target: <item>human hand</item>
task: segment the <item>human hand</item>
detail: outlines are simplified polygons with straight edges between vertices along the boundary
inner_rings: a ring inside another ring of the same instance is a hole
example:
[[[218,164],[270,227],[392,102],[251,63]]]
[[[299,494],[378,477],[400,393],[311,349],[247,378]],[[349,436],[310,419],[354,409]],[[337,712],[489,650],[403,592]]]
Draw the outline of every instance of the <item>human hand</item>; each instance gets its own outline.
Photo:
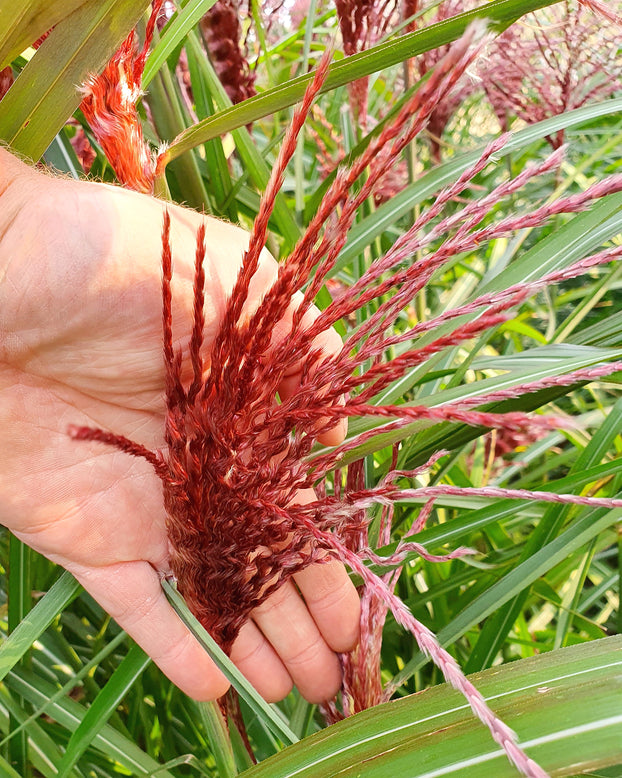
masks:
[[[161,227],[164,204],[154,199],[109,186],[54,178],[31,169],[0,148],[0,447],[11,454],[0,463],[0,520],[21,540],[69,570],[182,690],[198,699],[214,699],[229,685],[173,611],[160,588],[160,574],[168,570],[168,550],[160,482],[147,463],[96,443],[73,441],[66,432],[70,424],[105,428],[155,449],[164,444],[164,377],[161,328]],[[232,659],[268,701],[285,697],[293,682],[310,702],[330,699],[340,686],[340,668],[335,652],[352,649],[358,637],[359,602],[356,592],[340,562],[310,566],[256,609],[232,648]],[[247,233],[229,224],[206,217],[206,276],[205,343],[207,348],[215,334],[248,241]],[[204,216],[169,204],[174,265],[173,300],[174,338],[186,345],[191,331],[193,266],[197,228]],[[276,263],[265,251],[249,294],[249,307],[257,303],[276,275]],[[329,354],[341,348],[339,337],[333,331],[319,344]],[[326,434],[324,443],[339,443],[345,431],[340,427]],[[281,392],[295,392],[297,373],[286,377]],[[277,337],[288,336],[288,316],[279,324]]]

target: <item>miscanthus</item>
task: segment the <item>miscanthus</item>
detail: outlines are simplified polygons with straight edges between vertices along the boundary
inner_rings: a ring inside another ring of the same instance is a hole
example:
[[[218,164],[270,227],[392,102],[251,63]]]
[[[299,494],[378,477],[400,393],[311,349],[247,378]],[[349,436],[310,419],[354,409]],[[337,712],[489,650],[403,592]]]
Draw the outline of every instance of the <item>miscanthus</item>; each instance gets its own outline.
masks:
[[[445,216],[445,206],[459,197],[509,140],[507,134],[490,143],[479,160],[442,191],[404,234],[310,324],[305,315],[334,267],[360,206],[373,194],[404,149],[424,128],[436,105],[452,93],[486,38],[484,28],[475,25],[450,48],[393,119],[378,132],[358,158],[338,170],[302,238],[280,267],[277,279],[249,318],[244,314],[246,297],[266,240],[269,218],[300,131],[330,64],[325,55],[286,134],[251,233],[249,246],[216,338],[206,354],[203,346],[204,256],[209,234],[203,226],[197,234],[193,329],[187,349],[192,378],[182,381],[183,349],[175,349],[172,336],[171,297],[172,260],[168,215],[163,227],[163,349],[166,378],[165,448],[153,452],[110,431],[79,427],[71,432],[76,438],[100,441],[150,461],[162,482],[172,551],[171,564],[179,588],[195,615],[227,651],[252,610],[304,567],[337,558],[362,579],[361,643],[351,654],[342,656],[343,685],[339,698],[324,706],[328,722],[388,699],[393,690],[381,688],[379,663],[382,628],[388,610],[466,699],[517,768],[528,777],[547,774],[522,751],[513,732],[497,718],[448,652],[394,593],[400,563],[413,551],[430,560],[460,557],[473,552],[460,547],[441,557],[431,555],[415,540],[439,496],[457,493],[613,507],[622,501],[487,487],[460,490],[451,485],[417,486],[418,480],[445,453],[439,451],[420,468],[408,472],[392,469],[374,488],[366,488],[361,460],[340,467],[346,457],[377,434],[396,431],[416,420],[453,421],[514,432],[557,426],[557,419],[514,412],[497,414],[478,410],[477,406],[548,387],[594,379],[620,369],[622,364],[606,364],[495,393],[433,407],[405,403],[377,404],[378,395],[406,373],[449,346],[464,344],[513,316],[513,310],[538,290],[620,257],[622,247],[608,248],[538,280],[485,295],[434,318],[400,330],[394,322],[434,275],[457,255],[522,228],[539,226],[553,215],[583,210],[594,199],[622,188],[622,176],[614,176],[582,192],[535,208],[529,213],[487,222],[491,208],[536,177],[557,169],[563,149]],[[144,145],[136,110],[143,57],[131,35],[103,76],[92,79],[86,88],[87,117],[124,183],[150,192],[159,164]],[[389,542],[393,505],[403,498],[416,498],[425,504],[393,556],[381,559],[372,552],[367,535],[371,508],[382,505],[380,540]],[[320,436],[343,418],[380,417],[384,423],[318,455],[314,447]],[[348,334],[339,353],[328,357],[315,345],[322,333],[374,302],[374,311]],[[275,404],[277,386],[302,361],[305,365],[297,392]],[[274,339],[275,329],[298,292],[302,293],[288,338]],[[315,488],[316,500],[306,505],[294,504],[299,489]],[[367,562],[398,568],[378,577]],[[115,92],[122,103],[113,122]]]

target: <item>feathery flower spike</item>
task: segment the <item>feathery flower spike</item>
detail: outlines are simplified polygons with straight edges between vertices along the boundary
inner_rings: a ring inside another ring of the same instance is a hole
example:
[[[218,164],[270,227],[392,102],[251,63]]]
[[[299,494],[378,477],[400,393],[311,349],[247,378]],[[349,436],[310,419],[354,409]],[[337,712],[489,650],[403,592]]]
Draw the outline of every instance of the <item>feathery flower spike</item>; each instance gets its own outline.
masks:
[[[151,14],[147,25],[143,47],[139,51],[136,34],[133,30],[107,64],[102,74],[90,76],[82,87],[83,100],[80,107],[98,142],[102,147],[120,182],[129,188],[152,195],[160,154],[153,153],[144,138],[141,121],[137,111],[137,103],[142,95],[141,82],[146,59],[153,36],[157,20],[165,0],[153,0]]]

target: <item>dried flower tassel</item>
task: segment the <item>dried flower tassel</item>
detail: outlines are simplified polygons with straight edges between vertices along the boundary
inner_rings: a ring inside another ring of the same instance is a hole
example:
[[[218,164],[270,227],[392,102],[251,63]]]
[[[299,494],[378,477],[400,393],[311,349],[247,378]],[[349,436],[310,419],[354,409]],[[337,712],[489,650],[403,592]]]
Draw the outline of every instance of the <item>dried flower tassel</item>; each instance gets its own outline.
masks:
[[[242,33],[240,21],[241,3],[237,0],[218,0],[201,20],[200,25],[211,62],[230,99],[235,104],[256,94],[254,86],[255,76],[242,49],[241,42]]]

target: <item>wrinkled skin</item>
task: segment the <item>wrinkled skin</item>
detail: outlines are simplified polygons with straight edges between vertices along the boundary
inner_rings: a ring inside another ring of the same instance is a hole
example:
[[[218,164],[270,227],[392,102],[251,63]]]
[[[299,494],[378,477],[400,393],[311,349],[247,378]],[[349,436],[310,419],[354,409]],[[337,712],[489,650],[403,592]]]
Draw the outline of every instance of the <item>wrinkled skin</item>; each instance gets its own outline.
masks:
[[[160,588],[160,575],[168,571],[168,552],[161,487],[149,464],[95,442],[76,442],[67,435],[68,425],[87,425],[111,430],[155,449],[163,444],[164,380],[161,339],[161,232],[163,204],[152,198],[108,186],[53,178],[31,169],[0,148],[0,442],[4,455],[0,461],[0,521],[27,544],[68,569],[181,689],[198,700],[213,699],[225,692],[228,684],[169,606]],[[337,653],[354,647],[358,634],[359,602],[342,564],[332,562],[308,568],[256,610],[233,646],[232,659],[268,700],[282,699],[294,683],[309,701],[323,701],[333,696],[341,683]],[[249,238],[245,232],[227,223],[207,219],[205,347],[214,336]],[[169,206],[172,220],[174,337],[178,344],[187,344],[191,328],[192,282],[196,230],[203,216],[177,206]],[[276,262],[265,252],[253,282],[248,307],[255,305],[274,277]],[[320,345],[328,354],[340,348],[339,337],[331,331]],[[279,391],[283,396],[296,390],[297,373],[286,377]],[[325,435],[324,443],[338,443],[344,436],[340,426]],[[288,317],[279,325],[277,338],[288,335]],[[313,495],[299,494],[301,502]]]

